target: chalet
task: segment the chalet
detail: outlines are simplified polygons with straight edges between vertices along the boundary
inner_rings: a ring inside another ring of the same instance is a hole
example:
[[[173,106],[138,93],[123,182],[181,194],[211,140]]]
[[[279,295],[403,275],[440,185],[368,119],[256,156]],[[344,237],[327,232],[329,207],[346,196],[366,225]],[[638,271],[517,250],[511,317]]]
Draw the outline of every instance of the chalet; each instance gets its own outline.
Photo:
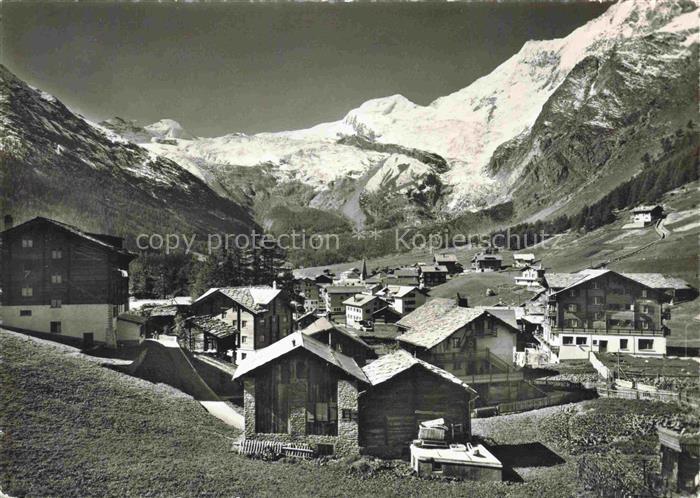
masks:
[[[535,263],[535,255],[532,253],[514,253],[513,258],[514,264],[512,265],[516,268],[523,268],[531,266]]]
[[[427,298],[426,291],[414,286],[399,286],[389,285],[377,293],[400,315],[403,316],[413,311],[418,307],[424,304]]]
[[[449,425],[455,442],[468,442],[471,438],[470,412],[477,393],[461,380],[448,372],[416,357],[403,350],[399,350],[383,356],[365,366],[363,370],[371,386],[359,399],[359,439],[361,448],[365,453],[377,456],[394,458],[408,455],[410,444],[416,437],[421,422],[437,418],[444,418]]]
[[[115,346],[118,339],[116,335],[117,317],[128,310],[128,265],[136,256],[124,249],[122,238],[86,232],[76,227],[54,220],[38,217],[14,227],[10,218],[6,217],[6,229],[2,234],[2,264],[0,280],[2,284],[2,304],[0,311],[4,327],[65,336],[90,343],[94,342]]]
[[[294,276],[293,287],[295,295],[299,296],[303,298],[303,303],[305,311],[311,311],[321,308],[323,304],[321,297],[321,286],[333,283],[333,277],[329,270],[311,270],[307,271],[301,270],[295,270],[293,274]]]
[[[359,365],[350,357],[335,351],[327,345],[305,334],[296,332],[257,352],[241,363],[232,378],[243,382],[244,398],[245,439],[294,442],[313,445],[320,453],[335,453],[341,455],[359,454],[358,425],[358,400],[360,393],[369,387],[369,381]]]
[[[633,224],[640,226],[647,226],[652,224],[661,219],[664,213],[662,205],[641,205],[631,209],[631,220]]]
[[[235,362],[239,363],[254,351],[269,345],[290,333],[293,327],[292,312],[289,301],[279,289],[267,286],[257,287],[227,287],[210,289],[194,301],[191,308],[193,316],[209,315],[233,326],[236,330],[236,336],[233,346],[236,350]]]
[[[541,265],[523,266],[520,276],[515,276],[514,279],[516,285],[527,287],[528,289],[535,290],[543,289],[545,270]]]
[[[386,285],[404,285],[419,286],[421,277],[419,268],[413,267],[406,267],[397,269],[391,274],[386,277]]]
[[[462,267],[457,258],[456,254],[434,254],[433,260],[436,266],[441,266],[445,267],[448,271],[449,275],[457,274],[462,272]]]
[[[664,355],[666,351],[666,338],[668,330],[663,321],[669,317],[669,311],[663,307],[671,299],[663,290],[650,287],[639,274],[626,274],[604,269],[590,269],[572,274],[548,274],[545,278],[547,289],[547,302],[546,319],[543,325],[543,342],[555,360],[587,358],[589,352],[615,352],[642,355]]]
[[[344,301],[358,293],[362,293],[367,292],[367,287],[363,285],[330,285],[324,287],[322,293],[322,298],[325,304],[327,315],[330,317],[341,316],[345,317],[346,311]]]
[[[522,373],[513,367],[513,352],[517,350],[519,329],[511,320],[505,320],[489,310],[459,306],[455,300],[437,298],[430,301],[396,323],[405,332],[397,338],[399,345],[419,358],[446,370],[463,380],[479,392],[480,401],[493,403],[513,400],[523,388]]]
[[[303,333],[296,332],[261,350],[238,366],[233,379],[242,381],[244,388],[245,439],[250,440],[309,444],[320,454],[357,455],[361,452],[380,456],[405,454],[418,429],[418,423],[437,414],[462,425],[463,438],[469,439],[469,402],[474,393],[462,382],[443,370],[416,359],[404,352],[380,358],[361,369],[354,359]]]
[[[447,267],[442,265],[423,265],[420,267],[421,271],[421,280],[423,288],[433,288],[446,282],[447,278],[450,273]]]
[[[222,359],[231,360],[230,356],[236,348],[238,333],[238,329],[230,322],[221,319],[220,315],[198,315],[190,317],[185,320],[185,326],[188,332],[188,336],[190,343],[190,350],[211,354]]]
[[[488,251],[474,255],[471,261],[472,269],[476,271],[499,271],[502,267],[502,257],[498,254],[494,254]]]
[[[363,294],[356,294],[343,302],[346,312],[346,322],[347,326],[355,328],[372,328],[372,315],[378,310],[387,306],[386,301],[375,295]]]
[[[361,366],[366,364],[368,360],[376,358],[376,355],[371,347],[358,336],[345,329],[335,325],[325,318],[321,318],[300,332],[330,346],[333,350],[351,357]]]

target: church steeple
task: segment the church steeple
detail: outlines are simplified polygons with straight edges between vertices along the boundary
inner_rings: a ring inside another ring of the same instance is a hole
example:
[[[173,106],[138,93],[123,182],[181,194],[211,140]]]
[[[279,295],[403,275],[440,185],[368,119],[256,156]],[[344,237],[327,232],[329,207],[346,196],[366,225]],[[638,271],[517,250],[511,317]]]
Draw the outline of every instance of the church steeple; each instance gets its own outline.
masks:
[[[363,257],[362,264],[362,269],[361,267],[360,277],[363,282],[368,276],[368,273],[367,268],[366,261]]]

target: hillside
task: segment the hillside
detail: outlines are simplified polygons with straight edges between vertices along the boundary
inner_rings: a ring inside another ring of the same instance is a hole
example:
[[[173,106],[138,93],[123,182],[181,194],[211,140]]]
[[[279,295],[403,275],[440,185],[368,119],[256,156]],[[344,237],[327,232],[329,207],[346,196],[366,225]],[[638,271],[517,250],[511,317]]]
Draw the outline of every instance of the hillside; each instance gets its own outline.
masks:
[[[211,417],[193,399],[167,386],[153,384],[107,369],[71,348],[0,330],[0,405],[5,408],[0,414],[3,437],[0,444],[0,489],[11,496],[279,496],[282,488],[285,496],[346,497],[349,489],[354,496],[456,496],[510,497],[575,495],[581,491],[577,474],[579,463],[597,449],[596,458],[617,458],[632,477],[615,484],[630,487],[628,491],[640,492],[639,458],[658,459],[654,435],[647,429],[656,422],[676,416],[681,410],[670,404],[622,400],[594,400],[564,407],[553,407],[516,415],[473,420],[473,432],[504,460],[508,482],[461,482],[413,477],[407,462],[362,460],[276,461],[251,460],[231,450],[239,432]],[[609,442],[594,449],[590,442],[598,440]],[[604,424],[592,423],[602,417]]]
[[[142,233],[205,233],[212,232],[235,233],[246,232],[256,226],[248,210],[240,205],[215,193],[208,185],[175,163],[150,152],[99,126],[91,124],[70,111],[57,99],[22,82],[4,67],[0,66],[0,160],[2,164],[0,183],[2,190],[0,211],[14,216],[16,223],[41,215],[78,225],[87,230],[132,236]]]

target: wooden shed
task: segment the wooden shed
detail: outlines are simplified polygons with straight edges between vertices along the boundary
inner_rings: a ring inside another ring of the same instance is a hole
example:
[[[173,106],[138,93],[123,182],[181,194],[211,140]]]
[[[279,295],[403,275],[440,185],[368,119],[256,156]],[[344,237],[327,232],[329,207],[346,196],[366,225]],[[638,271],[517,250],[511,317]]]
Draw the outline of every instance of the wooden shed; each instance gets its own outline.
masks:
[[[450,426],[450,439],[456,442],[467,442],[471,435],[470,417],[471,405],[477,393],[458,378],[446,371],[414,357],[406,351],[400,350],[384,356],[362,368],[372,387],[360,396],[359,411],[359,438],[363,453],[390,458],[408,456],[411,442],[417,437],[420,422],[443,417]]]

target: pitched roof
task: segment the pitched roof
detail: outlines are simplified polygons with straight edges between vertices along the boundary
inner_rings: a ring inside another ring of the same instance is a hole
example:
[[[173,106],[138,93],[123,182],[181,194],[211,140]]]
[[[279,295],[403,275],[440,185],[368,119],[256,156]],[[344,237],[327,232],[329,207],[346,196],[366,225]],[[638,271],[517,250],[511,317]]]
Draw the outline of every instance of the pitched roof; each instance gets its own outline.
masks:
[[[415,290],[421,292],[419,288],[415,286],[405,285],[389,285],[385,288],[389,294],[397,298],[402,298],[409,294]]]
[[[347,285],[349,286],[337,285],[329,285],[324,288],[326,293],[331,294],[351,294],[360,293],[366,290],[366,286],[353,286]]]
[[[449,271],[446,266],[442,265],[423,265],[425,266],[421,266],[421,271],[424,273],[448,273]]]
[[[513,258],[517,260],[523,260],[532,261],[535,259],[535,255],[532,253],[513,253]]]
[[[328,268],[301,268],[299,269],[295,269],[292,271],[293,277],[298,279],[305,278],[314,279],[320,276],[325,275],[333,275]]]
[[[121,254],[127,256],[135,257],[136,255],[120,247],[108,242],[108,240],[119,239],[119,237],[103,234],[88,233],[75,226],[62,222],[48,218],[42,217],[36,217],[32,219],[1,232],[6,233],[16,230],[30,223],[47,223],[55,226],[61,229],[102,247]]]
[[[429,349],[440,343],[449,337],[455,332],[466,325],[484,314],[486,310],[475,308],[468,308],[456,306],[430,321],[424,321],[411,327],[406,333],[398,337],[397,340],[415,345],[424,348]],[[416,311],[420,310],[423,307],[419,307]]]
[[[419,276],[419,272],[418,268],[408,267],[405,267],[394,270],[393,275],[399,277],[417,277]]]
[[[188,318],[188,321],[203,331],[209,334],[221,339],[232,336],[237,332],[237,329],[233,326],[214,316],[210,315],[200,315]]]
[[[410,328],[427,322],[431,322],[441,316],[449,310],[457,306],[455,299],[445,298],[434,298],[424,304],[405,316],[397,322],[398,325],[403,327]]]
[[[472,261],[478,261],[491,260],[498,261],[502,260],[502,256],[498,254],[481,253],[477,253],[472,259]]]
[[[483,306],[476,308],[485,310],[488,313],[508,325],[517,330],[521,329],[517,321],[522,319],[524,315],[524,308],[520,307],[493,307]]]
[[[671,277],[658,273],[621,273],[619,274],[636,281],[651,288],[658,289],[687,289],[691,288],[689,284],[682,279],[675,277]]]
[[[259,368],[276,360],[295,350],[303,349],[313,354],[322,360],[340,369],[349,375],[363,382],[368,382],[367,377],[354,359],[334,350],[329,346],[311,337],[300,332],[295,332],[266,347],[258,350],[240,363],[233,377],[234,380],[247,375]]]
[[[434,255],[434,261],[438,262],[442,261],[447,262],[457,262],[458,260],[456,255],[454,254],[438,254]]]
[[[584,275],[576,273],[546,273],[544,278],[548,287],[554,289],[562,289],[584,278]]]
[[[282,289],[277,289],[267,286],[261,286],[257,287],[231,287],[211,288],[194,301],[199,302],[214,293],[219,292],[237,303],[253,313],[257,313],[265,310],[267,305],[275,299],[280,293]]]
[[[319,319],[300,331],[304,334],[313,337],[324,332],[335,331],[344,336],[360,344],[366,348],[371,348],[368,344],[363,341],[360,337],[355,335],[348,330],[336,326],[327,319],[325,318],[321,318]]]
[[[148,317],[146,316],[126,312],[118,315],[117,319],[119,320],[137,324],[144,324],[148,322]]]
[[[397,350],[395,352],[382,356],[363,367],[363,371],[370,383],[374,386],[387,381],[399,374],[413,367],[418,366],[451,382],[458,385],[473,394],[477,394],[474,390],[457,377],[443,369],[437,367],[429,363],[414,357],[405,350]]]
[[[366,294],[356,294],[342,302],[346,305],[357,306],[363,306],[379,298],[378,296]]]

